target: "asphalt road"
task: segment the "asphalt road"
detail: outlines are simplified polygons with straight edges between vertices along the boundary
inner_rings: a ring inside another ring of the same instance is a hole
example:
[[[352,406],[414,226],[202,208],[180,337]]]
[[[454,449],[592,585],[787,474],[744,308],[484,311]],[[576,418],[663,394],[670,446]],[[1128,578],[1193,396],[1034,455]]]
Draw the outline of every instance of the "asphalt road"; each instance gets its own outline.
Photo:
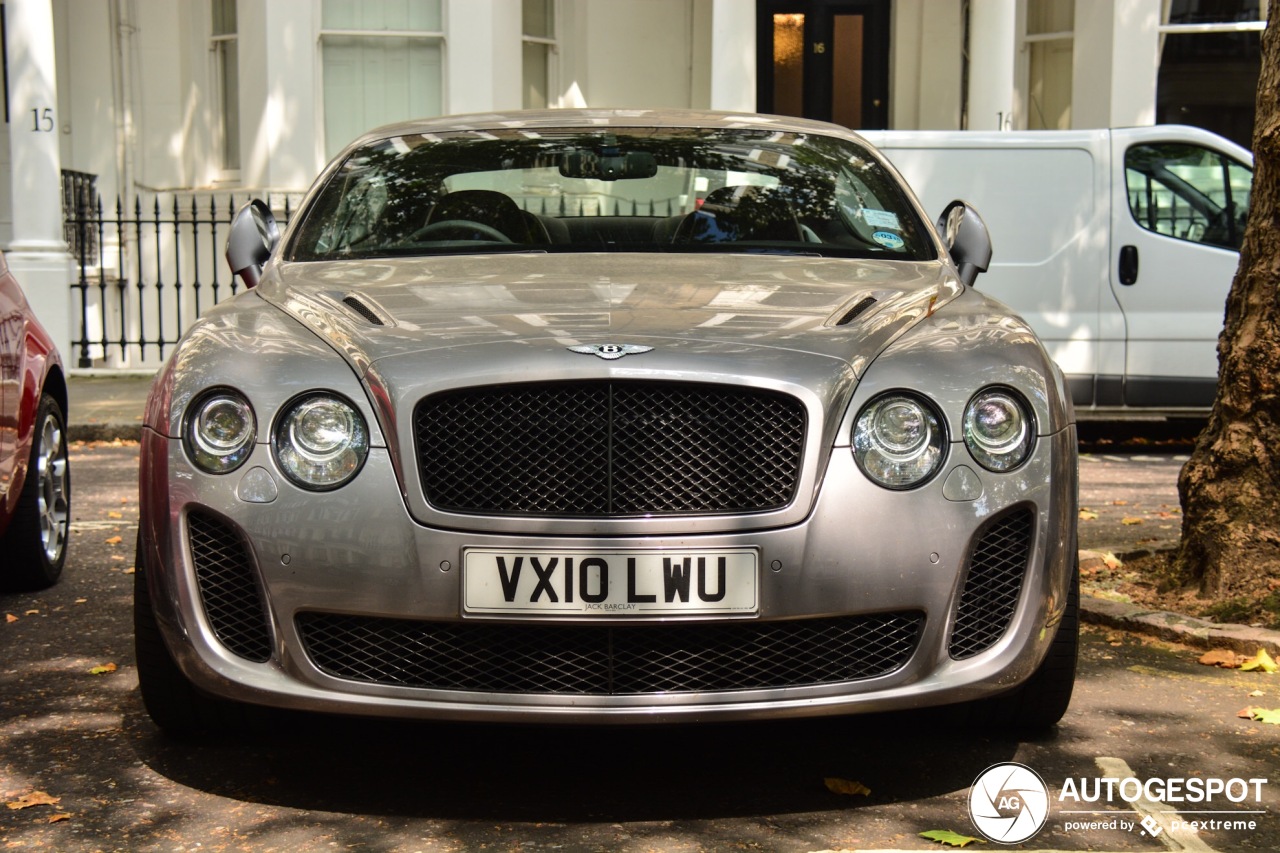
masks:
[[[940,712],[922,712],[781,723],[650,728],[541,728],[421,724],[280,715],[267,733],[190,744],[166,739],[152,727],[137,697],[130,624],[132,546],[136,524],[136,447],[86,447],[73,450],[74,522],[70,561],[61,584],[43,594],[0,594],[0,805],[0,849],[162,851],[229,850],[331,851],[560,850],[612,851],[941,849],[917,833],[946,829],[974,836],[967,805],[970,785],[990,765],[1015,761],[1034,769],[1049,787],[1050,811],[1045,826],[1024,849],[1159,850],[1163,849],[1280,850],[1280,727],[1236,717],[1246,705],[1280,708],[1280,677],[1221,670],[1197,664],[1198,653],[1087,627],[1076,696],[1066,719],[1051,736],[1033,739],[956,727]],[[1220,794],[1210,803],[1176,802],[1166,785],[1166,803],[1141,806],[1165,821],[1156,839],[1140,826],[1141,812],[1121,797],[1095,802],[1063,800],[1064,792],[1096,789],[1105,768],[1143,782],[1177,779],[1228,780],[1266,780],[1239,803]],[[1100,504],[1110,492],[1148,477],[1155,491],[1167,490],[1179,462],[1154,453],[1141,458],[1103,453],[1082,464],[1082,492]],[[1251,821],[1254,827],[1177,835],[1175,820]],[[845,796],[827,790],[826,777],[861,782],[871,793]],[[57,802],[33,806],[41,792]]]

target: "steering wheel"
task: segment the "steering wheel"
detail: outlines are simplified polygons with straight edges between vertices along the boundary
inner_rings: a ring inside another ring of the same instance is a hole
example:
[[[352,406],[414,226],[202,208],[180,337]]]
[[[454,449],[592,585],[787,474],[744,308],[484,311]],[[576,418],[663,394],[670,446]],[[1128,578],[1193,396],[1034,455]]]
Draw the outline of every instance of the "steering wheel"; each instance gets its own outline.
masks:
[[[479,222],[457,219],[459,220],[442,220],[425,225],[411,235],[410,240],[427,239],[473,239],[477,238],[506,243],[513,242],[510,238],[492,226]]]

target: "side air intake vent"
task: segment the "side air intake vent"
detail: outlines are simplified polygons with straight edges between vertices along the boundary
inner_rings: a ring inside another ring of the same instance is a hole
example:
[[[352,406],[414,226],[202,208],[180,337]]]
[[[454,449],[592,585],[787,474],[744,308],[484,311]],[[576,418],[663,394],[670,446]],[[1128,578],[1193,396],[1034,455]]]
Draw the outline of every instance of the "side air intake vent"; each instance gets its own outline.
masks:
[[[353,295],[349,295],[343,298],[342,302],[372,324],[380,326],[386,325],[380,316],[371,309],[367,304],[357,297]]]
[[[272,656],[272,639],[266,616],[267,610],[245,542],[236,528],[212,514],[193,511],[187,517],[189,544],[201,598],[208,620],[218,640],[231,652],[250,661],[264,662]]]
[[[1012,512],[987,525],[981,533],[970,560],[968,572],[957,607],[950,646],[950,655],[959,661],[974,656],[992,647],[1004,634],[1016,612],[1027,567],[1030,559],[1034,527],[1034,515],[1030,509],[1023,508]]]
[[[837,321],[836,326],[846,325],[864,313],[875,304],[877,300],[871,296],[866,296],[851,308]]]

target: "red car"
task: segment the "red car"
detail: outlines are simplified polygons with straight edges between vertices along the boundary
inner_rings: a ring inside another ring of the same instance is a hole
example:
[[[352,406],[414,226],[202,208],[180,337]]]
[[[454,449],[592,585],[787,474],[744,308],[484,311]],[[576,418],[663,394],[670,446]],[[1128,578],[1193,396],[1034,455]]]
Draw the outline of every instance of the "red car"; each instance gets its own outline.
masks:
[[[31,590],[49,586],[57,580],[65,563],[70,521],[70,481],[66,432],[67,390],[63,364],[52,338],[34,315],[22,291],[0,253],[0,555],[0,590]]]

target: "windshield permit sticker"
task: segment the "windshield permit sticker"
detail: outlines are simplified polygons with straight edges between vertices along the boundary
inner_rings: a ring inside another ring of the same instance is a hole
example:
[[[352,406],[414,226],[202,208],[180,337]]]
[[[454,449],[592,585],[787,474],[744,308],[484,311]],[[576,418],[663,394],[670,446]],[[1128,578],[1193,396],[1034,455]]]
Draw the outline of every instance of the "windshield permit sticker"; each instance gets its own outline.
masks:
[[[892,250],[899,250],[903,248],[905,244],[902,238],[895,234],[885,231],[875,231],[872,236],[873,240],[880,245]]]
[[[862,212],[863,218],[868,226],[879,229],[884,229],[901,230],[900,221],[898,216],[892,212],[872,209],[864,209]]]

